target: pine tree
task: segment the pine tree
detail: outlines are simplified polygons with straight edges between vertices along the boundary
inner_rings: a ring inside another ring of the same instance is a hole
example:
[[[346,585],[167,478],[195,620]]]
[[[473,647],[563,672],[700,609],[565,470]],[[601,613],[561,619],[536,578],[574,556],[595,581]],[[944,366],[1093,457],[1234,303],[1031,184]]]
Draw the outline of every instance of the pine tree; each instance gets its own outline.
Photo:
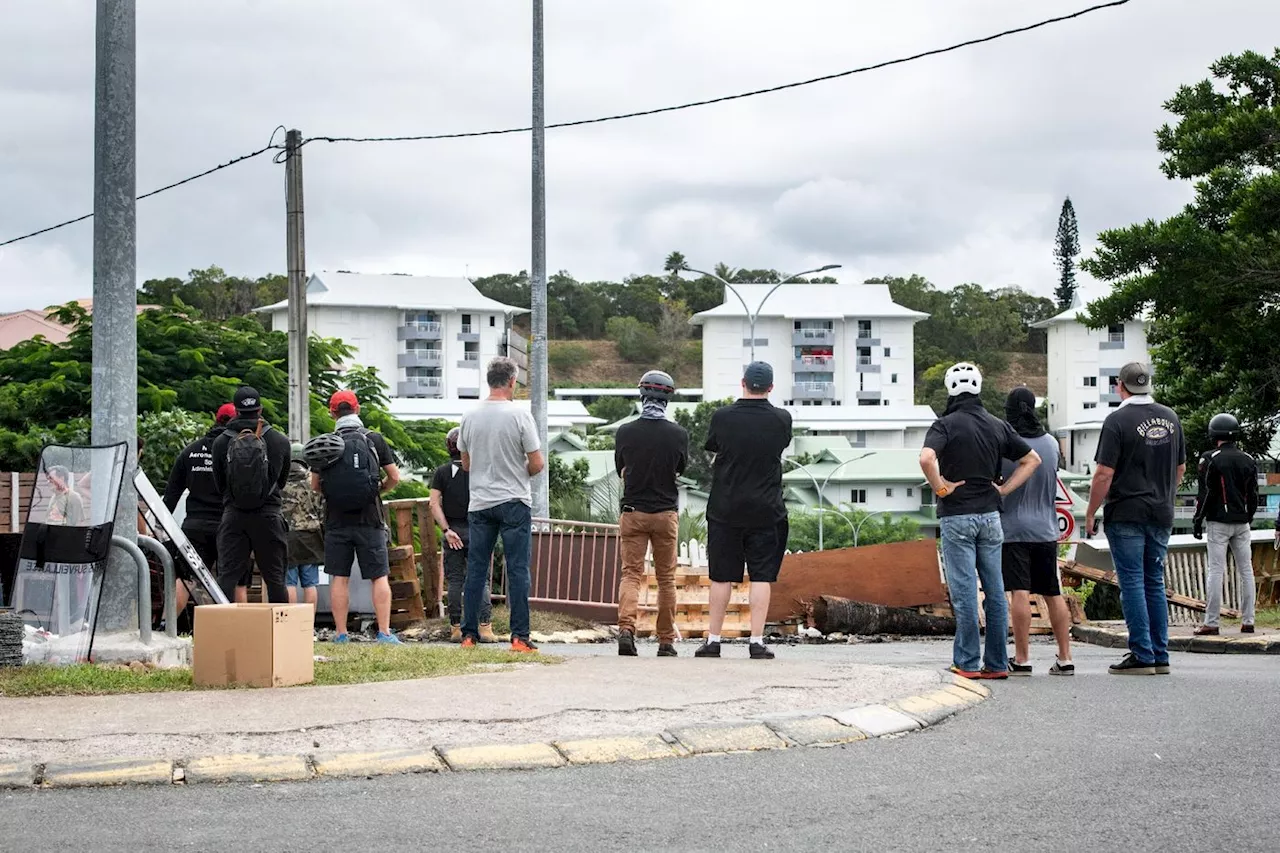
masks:
[[[1069,196],[1064,202],[1061,210],[1054,250],[1055,264],[1059,271],[1059,280],[1054,292],[1059,308],[1064,310],[1071,306],[1076,292],[1075,271],[1076,259],[1080,252],[1076,215]]]

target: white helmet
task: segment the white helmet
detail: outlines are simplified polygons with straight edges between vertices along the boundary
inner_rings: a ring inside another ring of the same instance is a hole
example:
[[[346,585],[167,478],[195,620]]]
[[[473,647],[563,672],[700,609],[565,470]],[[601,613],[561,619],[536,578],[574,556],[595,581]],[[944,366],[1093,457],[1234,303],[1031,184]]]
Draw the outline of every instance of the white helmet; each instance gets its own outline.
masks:
[[[982,376],[977,366],[966,362],[960,362],[947,369],[944,376],[944,383],[950,396],[955,396],[964,393],[980,394],[982,387]]]

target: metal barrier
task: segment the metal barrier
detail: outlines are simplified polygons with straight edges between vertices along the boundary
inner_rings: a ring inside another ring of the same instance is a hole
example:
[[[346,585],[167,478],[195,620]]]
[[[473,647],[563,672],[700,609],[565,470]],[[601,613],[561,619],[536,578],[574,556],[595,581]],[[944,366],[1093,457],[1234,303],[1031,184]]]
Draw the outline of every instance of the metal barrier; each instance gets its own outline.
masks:
[[[165,624],[165,634],[171,638],[177,638],[177,618],[175,592],[176,588],[176,576],[174,562],[168,550],[156,539],[140,534],[137,538],[139,547],[150,552],[157,557],[163,569],[163,602],[162,611]],[[148,594],[147,611],[147,620],[150,620],[151,610],[150,598]],[[140,623],[143,615],[139,613]]]
[[[113,534],[111,542],[112,546],[120,549],[133,559],[138,569],[138,611],[140,640],[145,645],[149,645],[152,641],[151,618],[151,590],[149,565],[139,546],[129,539]]]

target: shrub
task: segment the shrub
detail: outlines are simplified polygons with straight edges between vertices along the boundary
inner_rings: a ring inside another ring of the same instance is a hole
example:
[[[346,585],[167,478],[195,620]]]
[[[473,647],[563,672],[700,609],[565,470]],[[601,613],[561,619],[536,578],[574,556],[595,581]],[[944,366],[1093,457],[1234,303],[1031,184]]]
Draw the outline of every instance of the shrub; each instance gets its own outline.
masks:
[[[589,413],[594,417],[600,418],[610,425],[634,413],[634,399],[621,397],[606,396],[598,399],[588,407]]]
[[[615,342],[620,356],[623,360],[635,363],[652,363],[661,356],[665,348],[655,328],[632,317],[615,316],[608,320],[606,326],[606,334],[609,339]]]
[[[559,342],[554,342],[549,345],[548,358],[548,366],[560,372],[568,372],[588,365],[592,360],[590,350],[582,344]]]

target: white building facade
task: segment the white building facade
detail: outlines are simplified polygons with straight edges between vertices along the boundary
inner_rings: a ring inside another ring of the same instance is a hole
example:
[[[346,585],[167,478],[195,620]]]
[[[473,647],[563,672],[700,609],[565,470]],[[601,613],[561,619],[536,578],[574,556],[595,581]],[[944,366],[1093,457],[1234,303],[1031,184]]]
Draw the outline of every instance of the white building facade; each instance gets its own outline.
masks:
[[[520,353],[509,352],[511,318],[526,311],[486,298],[465,278],[320,272],[312,275],[307,284],[308,332],[325,337],[341,338],[353,351],[351,363],[375,368],[394,398],[464,400],[479,399],[485,395],[484,365],[495,356],[511,354],[520,360]],[[288,331],[287,301],[256,309],[270,316],[273,330]]]
[[[758,313],[755,329],[755,359],[770,363],[774,370],[775,389],[770,398],[778,406],[911,407],[914,403],[913,343],[915,323],[928,316],[895,304],[886,285],[872,284],[851,285],[798,283],[781,285],[741,284],[733,286],[742,299],[727,291],[722,305],[693,316],[691,323],[702,325],[703,397],[710,400],[739,396],[743,370],[751,360],[751,325],[743,302]]]

